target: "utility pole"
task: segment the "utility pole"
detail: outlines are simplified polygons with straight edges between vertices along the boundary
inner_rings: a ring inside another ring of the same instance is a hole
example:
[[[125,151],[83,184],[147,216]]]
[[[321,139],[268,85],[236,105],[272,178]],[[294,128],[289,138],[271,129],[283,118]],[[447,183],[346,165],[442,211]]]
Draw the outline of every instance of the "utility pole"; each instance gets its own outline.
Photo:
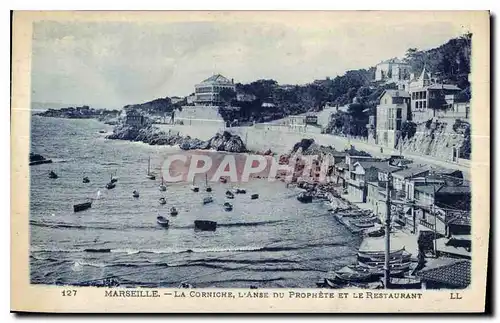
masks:
[[[436,257],[437,259],[437,240],[436,242],[437,234],[437,222],[435,208],[435,197],[436,191],[435,184],[433,184],[433,190],[434,194],[433,195],[433,199],[431,207],[431,213],[433,214],[434,218],[434,237],[433,241],[434,249],[434,254]]]
[[[391,218],[390,211],[391,213],[390,190],[390,186],[391,176],[392,175],[388,174],[386,185],[386,202],[385,200],[386,207],[385,230],[385,253],[384,276],[384,288],[387,289],[389,288],[390,280],[390,232]]]

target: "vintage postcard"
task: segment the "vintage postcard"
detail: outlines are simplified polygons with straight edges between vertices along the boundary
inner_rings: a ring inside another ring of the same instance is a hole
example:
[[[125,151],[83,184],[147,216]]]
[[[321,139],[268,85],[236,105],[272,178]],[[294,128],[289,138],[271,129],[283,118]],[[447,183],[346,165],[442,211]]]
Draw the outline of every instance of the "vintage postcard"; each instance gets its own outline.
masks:
[[[11,310],[23,312],[98,312],[131,313],[252,312],[362,313],[367,312],[483,312],[485,307],[490,207],[490,104],[490,17],[488,11],[384,12],[284,11],[32,12],[14,12],[12,30],[12,115]]]

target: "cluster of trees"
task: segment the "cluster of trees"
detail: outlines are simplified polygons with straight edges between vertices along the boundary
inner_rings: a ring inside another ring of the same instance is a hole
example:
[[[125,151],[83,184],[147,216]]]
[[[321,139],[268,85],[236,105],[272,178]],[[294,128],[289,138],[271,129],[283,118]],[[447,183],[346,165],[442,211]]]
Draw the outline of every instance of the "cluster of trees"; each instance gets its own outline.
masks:
[[[183,105],[187,105],[187,100],[185,97],[181,102],[172,103],[172,100],[168,97],[164,98],[161,98],[146,102],[141,104],[127,105],[124,107],[125,111],[132,110],[153,115],[164,115],[170,113],[175,109],[180,110]]]
[[[221,114],[226,120],[237,119],[242,122],[249,121],[261,122],[277,119],[289,115],[294,115],[314,111],[320,111],[327,103],[332,104],[344,105],[352,101],[361,87],[367,88],[374,75],[374,68],[367,70],[359,70],[349,71],[345,74],[332,79],[328,78],[303,85],[281,86],[277,81],[270,79],[257,80],[248,84],[236,83],[236,91],[224,90],[219,94],[227,105],[219,110]],[[236,101],[236,92],[245,94],[255,97],[252,101]],[[373,94],[370,90],[366,95]],[[268,104],[263,106],[264,102]]]
[[[437,77],[442,82],[455,84],[462,89],[468,89],[470,86],[468,79],[468,75],[470,72],[470,66],[472,33],[467,33],[459,37],[452,39],[440,46],[426,51],[421,51],[414,48],[408,49],[406,54],[405,59],[411,66],[413,72],[417,75],[421,72],[424,66],[433,75]]]

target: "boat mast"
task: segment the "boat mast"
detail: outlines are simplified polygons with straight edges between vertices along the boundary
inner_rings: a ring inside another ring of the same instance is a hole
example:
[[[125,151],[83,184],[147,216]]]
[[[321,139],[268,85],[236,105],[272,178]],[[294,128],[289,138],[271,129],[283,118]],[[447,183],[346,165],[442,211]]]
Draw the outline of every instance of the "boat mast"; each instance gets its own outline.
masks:
[[[148,169],[147,173],[149,176],[150,172],[150,157],[148,157]]]

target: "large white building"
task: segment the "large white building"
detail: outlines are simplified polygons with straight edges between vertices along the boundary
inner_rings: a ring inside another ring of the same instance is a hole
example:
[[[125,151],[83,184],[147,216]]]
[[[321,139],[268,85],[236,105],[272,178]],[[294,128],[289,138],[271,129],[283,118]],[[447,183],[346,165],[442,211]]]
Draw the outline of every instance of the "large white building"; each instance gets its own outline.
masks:
[[[224,102],[220,96],[220,92],[224,89],[229,89],[235,91],[235,85],[233,80],[230,80],[220,74],[217,74],[212,76],[198,84],[195,85],[195,105],[200,106],[218,106],[224,103]]]
[[[408,92],[397,90],[385,90],[380,97],[380,102],[376,109],[377,113],[376,122],[376,143],[380,145],[392,148],[396,147],[397,140],[401,130],[403,122],[407,120],[410,101],[410,96]]]

